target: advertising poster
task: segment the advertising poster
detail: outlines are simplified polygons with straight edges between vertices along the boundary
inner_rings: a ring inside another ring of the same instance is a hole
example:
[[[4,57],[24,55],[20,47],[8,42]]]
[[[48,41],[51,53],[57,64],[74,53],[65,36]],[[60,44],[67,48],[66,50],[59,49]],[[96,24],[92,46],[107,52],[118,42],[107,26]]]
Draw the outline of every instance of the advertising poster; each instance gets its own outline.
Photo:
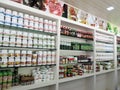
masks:
[[[56,0],[23,0],[23,4],[28,5],[28,6],[36,8],[44,11],[50,13],[60,16],[62,16],[62,12],[63,8],[62,9],[62,4]]]
[[[77,17],[78,11],[78,9],[74,7],[70,6],[68,6],[68,19],[75,21],[79,20],[78,19]]]

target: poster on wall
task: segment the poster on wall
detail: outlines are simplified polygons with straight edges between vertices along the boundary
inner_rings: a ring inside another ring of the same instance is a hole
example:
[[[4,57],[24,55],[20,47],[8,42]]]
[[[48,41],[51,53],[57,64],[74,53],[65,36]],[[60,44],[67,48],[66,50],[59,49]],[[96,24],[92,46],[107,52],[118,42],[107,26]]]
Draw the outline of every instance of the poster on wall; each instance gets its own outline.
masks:
[[[87,20],[88,18],[88,13],[82,10],[79,10],[78,16],[78,20],[79,22],[84,24],[88,24]]]
[[[23,0],[23,4],[28,5],[28,6],[36,8],[44,11],[50,13],[60,16],[62,16],[62,12],[63,8],[62,10],[62,5],[59,1],[58,3],[58,0]]]
[[[74,7],[70,6],[68,6],[68,19],[75,21],[79,20],[78,19],[77,17],[78,11],[78,9]]]
[[[107,27],[107,23],[104,19],[98,18],[98,21],[99,29],[107,30],[106,27]]]

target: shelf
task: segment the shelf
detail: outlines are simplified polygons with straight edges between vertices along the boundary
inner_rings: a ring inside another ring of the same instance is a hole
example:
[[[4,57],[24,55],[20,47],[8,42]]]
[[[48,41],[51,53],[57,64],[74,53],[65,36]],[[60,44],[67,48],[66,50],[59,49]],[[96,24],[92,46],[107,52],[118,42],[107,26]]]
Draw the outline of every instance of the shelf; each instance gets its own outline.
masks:
[[[33,48],[21,47],[13,47],[5,46],[1,46],[0,49],[8,49],[21,50],[26,50],[39,51],[53,51],[57,49],[53,49],[43,48]]]
[[[18,86],[12,87],[8,90],[29,90],[38,88],[45,87],[53,85],[57,84],[56,83],[56,81],[54,80],[46,82],[42,82],[34,84],[23,86]]]
[[[46,32],[32,29],[21,28],[13,26],[3,25],[0,24],[1,29],[2,28],[6,28],[14,30],[24,31],[29,32],[37,33],[45,35],[50,35],[53,36],[58,34],[56,33]]]
[[[45,65],[40,65],[28,66],[19,66],[7,67],[0,67],[0,70],[10,68],[25,68],[34,67],[47,66],[56,66],[56,64],[47,64]]]
[[[67,64],[61,64],[58,66],[64,66],[75,65],[79,63],[69,63]]]
[[[60,78],[59,83],[72,82],[70,81],[81,79],[93,76],[95,75],[92,73],[90,74],[85,74],[81,76],[77,76],[66,78],[61,79]]]
[[[113,42],[104,41],[102,40],[97,40],[96,38],[96,42],[106,43],[109,44],[113,44]]]
[[[109,53],[113,53],[113,51],[101,51],[97,50],[96,52],[98,52],[103,53],[101,52]]]
[[[107,61],[115,61],[113,60],[95,60],[100,62]]]
[[[103,74],[115,71],[115,69],[108,69],[110,70],[105,70],[98,72],[96,72],[96,76],[97,75]]]
[[[70,20],[63,17],[59,18],[61,19],[61,21],[71,24],[75,25],[86,28],[92,30],[94,30],[96,28],[85,24],[80,23],[76,21]]]

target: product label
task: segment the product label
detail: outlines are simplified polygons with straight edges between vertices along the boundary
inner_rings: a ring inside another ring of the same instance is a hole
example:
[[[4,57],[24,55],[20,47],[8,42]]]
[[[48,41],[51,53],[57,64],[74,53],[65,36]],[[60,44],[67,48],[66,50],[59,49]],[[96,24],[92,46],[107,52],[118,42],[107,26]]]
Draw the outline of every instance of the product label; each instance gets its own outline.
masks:
[[[14,62],[15,66],[20,66],[20,50],[16,50],[15,53],[15,64]]]

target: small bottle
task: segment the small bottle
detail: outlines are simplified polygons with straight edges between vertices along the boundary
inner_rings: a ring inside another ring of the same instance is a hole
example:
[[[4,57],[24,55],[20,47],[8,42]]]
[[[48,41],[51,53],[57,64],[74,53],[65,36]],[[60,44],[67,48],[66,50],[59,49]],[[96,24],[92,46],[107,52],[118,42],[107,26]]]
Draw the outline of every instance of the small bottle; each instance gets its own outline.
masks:
[[[23,13],[19,12],[18,15],[18,27],[21,27],[22,29],[23,25]]]
[[[26,56],[27,52],[23,50],[21,52],[21,63],[20,61],[21,66],[26,66]]]
[[[0,24],[4,24],[5,17],[5,13],[4,15],[5,12],[5,9],[1,7],[0,8]]]
[[[38,54],[38,65],[42,65],[42,51],[39,51]]]
[[[9,50],[8,53],[8,67],[13,67],[14,65],[14,50]]]
[[[5,14],[5,25],[11,25],[11,23],[12,11],[8,9],[6,9]]]
[[[39,18],[39,28],[37,28],[41,31],[43,31],[43,18]]]
[[[39,18],[37,17],[35,17],[34,28],[36,30],[40,29],[39,28]]]
[[[48,22],[48,20],[46,18],[44,21],[44,32],[48,32],[49,27]]]
[[[53,23],[53,32],[52,30],[53,33],[57,33],[57,24],[54,20]]]
[[[32,60],[32,51],[27,51],[26,60],[26,66],[31,66]]]
[[[30,19],[28,27],[29,25],[29,29],[33,29],[34,25],[34,16],[30,15],[29,17]]]
[[[18,17],[17,13],[18,15],[17,11],[12,11],[12,24],[10,25],[15,26],[17,26],[17,21]]]
[[[28,14],[24,14],[24,28],[27,28],[28,30],[29,24],[29,15]]]

